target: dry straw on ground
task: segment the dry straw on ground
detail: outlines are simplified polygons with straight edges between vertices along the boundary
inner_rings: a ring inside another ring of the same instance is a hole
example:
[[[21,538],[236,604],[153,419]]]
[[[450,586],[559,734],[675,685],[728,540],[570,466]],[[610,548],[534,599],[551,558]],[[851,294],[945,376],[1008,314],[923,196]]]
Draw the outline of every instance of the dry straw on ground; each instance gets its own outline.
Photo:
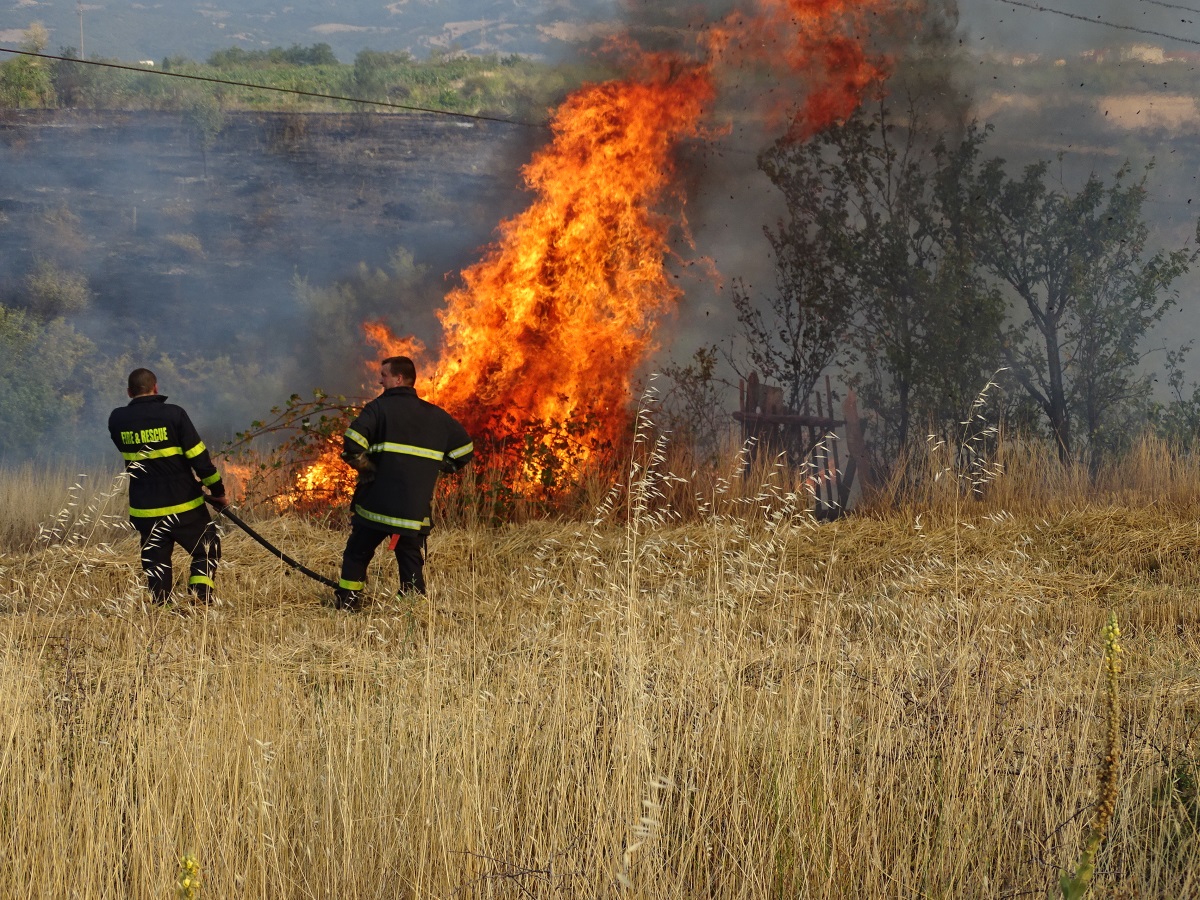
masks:
[[[1198,893],[1200,716],[1200,499],[1195,465],[1148,446],[1138,458],[1091,484],[1034,453],[1008,452],[1005,471],[977,501],[951,477],[929,479],[927,496],[818,526],[777,474],[758,485],[661,479],[653,453],[633,473],[634,490],[603,503],[595,520],[442,528],[431,537],[428,598],[394,600],[392,564],[381,555],[371,573],[372,603],[358,616],[324,609],[321,586],[290,573],[242,534],[227,531],[216,608],[165,610],[146,607],[133,538],[98,517],[121,508],[97,490],[95,507],[33,545],[10,543],[0,559],[1,882],[7,896],[166,897],[178,888],[182,858],[195,859],[207,897],[1049,897],[1080,853],[1095,797],[1106,720],[1102,627],[1115,610],[1126,652],[1121,688],[1124,746],[1114,814],[1095,865],[1094,896],[1186,897]],[[335,573],[344,534],[291,519],[259,520],[268,537],[320,572]],[[687,496],[692,512],[677,518],[666,498]]]

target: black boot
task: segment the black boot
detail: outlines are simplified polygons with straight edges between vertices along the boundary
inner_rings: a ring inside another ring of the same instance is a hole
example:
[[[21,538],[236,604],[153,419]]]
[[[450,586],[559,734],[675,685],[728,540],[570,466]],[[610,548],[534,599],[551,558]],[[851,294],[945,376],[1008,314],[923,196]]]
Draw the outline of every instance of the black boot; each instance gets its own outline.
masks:
[[[336,609],[354,612],[358,611],[361,607],[362,601],[361,594],[357,591],[350,590],[342,588],[337,588],[334,593],[335,595],[334,605]]]

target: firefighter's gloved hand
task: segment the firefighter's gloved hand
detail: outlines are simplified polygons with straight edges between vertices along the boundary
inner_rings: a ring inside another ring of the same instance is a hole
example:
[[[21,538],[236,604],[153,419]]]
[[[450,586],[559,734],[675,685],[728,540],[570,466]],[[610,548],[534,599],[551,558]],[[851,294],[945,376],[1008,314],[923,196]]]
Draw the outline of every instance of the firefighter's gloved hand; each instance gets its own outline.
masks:
[[[361,474],[375,471],[375,463],[365,454],[354,454],[343,452],[341,455],[341,459],[354,469]]]
[[[226,508],[229,504],[226,494],[215,495],[210,493],[209,498],[210,502],[213,507],[219,510]]]
[[[352,454],[344,452],[341,457],[346,463],[358,473],[358,486],[364,486],[372,482],[375,476],[376,467],[374,462],[365,454]]]

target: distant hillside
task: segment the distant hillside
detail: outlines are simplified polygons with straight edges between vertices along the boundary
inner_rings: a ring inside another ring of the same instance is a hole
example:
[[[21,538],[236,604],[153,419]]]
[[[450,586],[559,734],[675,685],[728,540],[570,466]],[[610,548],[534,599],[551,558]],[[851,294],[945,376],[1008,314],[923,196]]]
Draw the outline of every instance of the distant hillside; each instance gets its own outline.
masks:
[[[526,55],[554,59],[598,40],[621,26],[618,0],[395,0],[387,4],[372,0],[295,0],[285,6],[263,0],[216,0],[194,4],[171,0],[143,2],[115,0],[103,4],[83,3],[83,49],[87,55],[132,60],[157,60],[180,55],[200,60],[219,49],[235,46],[250,49],[327,42],[342,61],[350,62],[361,49],[407,50],[422,58],[435,48],[459,48],[472,52]],[[81,42],[78,6],[65,3],[19,3],[0,8],[0,42],[13,45],[31,22],[40,21],[51,31],[51,49],[79,46]]]

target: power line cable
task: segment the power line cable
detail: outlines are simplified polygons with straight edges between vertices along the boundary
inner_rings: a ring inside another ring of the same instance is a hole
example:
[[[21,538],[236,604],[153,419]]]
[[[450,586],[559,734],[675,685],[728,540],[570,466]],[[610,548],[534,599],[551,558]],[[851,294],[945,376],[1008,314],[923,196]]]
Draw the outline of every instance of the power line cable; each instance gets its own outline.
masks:
[[[1200,40],[1191,39],[1138,27],[1110,22],[1102,19],[1089,17],[1019,0],[995,0],[999,3],[1027,8],[1036,11],[1052,13],[1073,19],[1116,29],[1125,30],[1147,35],[1165,38],[1173,41],[1200,46]]]
[[[1162,0],[1143,0],[1141,1],[1162,7],[1173,9],[1177,9],[1194,13],[1200,14],[1200,9],[1183,5],[1173,3],[1165,2]]]
[[[380,101],[229,80],[212,77],[92,60],[0,47],[0,52],[75,64],[89,65],[138,73],[179,78],[210,83],[284,93],[306,97],[436,114],[458,118],[487,121],[533,128],[549,128],[546,123],[531,122],[479,114],[471,114],[385,101]]]

